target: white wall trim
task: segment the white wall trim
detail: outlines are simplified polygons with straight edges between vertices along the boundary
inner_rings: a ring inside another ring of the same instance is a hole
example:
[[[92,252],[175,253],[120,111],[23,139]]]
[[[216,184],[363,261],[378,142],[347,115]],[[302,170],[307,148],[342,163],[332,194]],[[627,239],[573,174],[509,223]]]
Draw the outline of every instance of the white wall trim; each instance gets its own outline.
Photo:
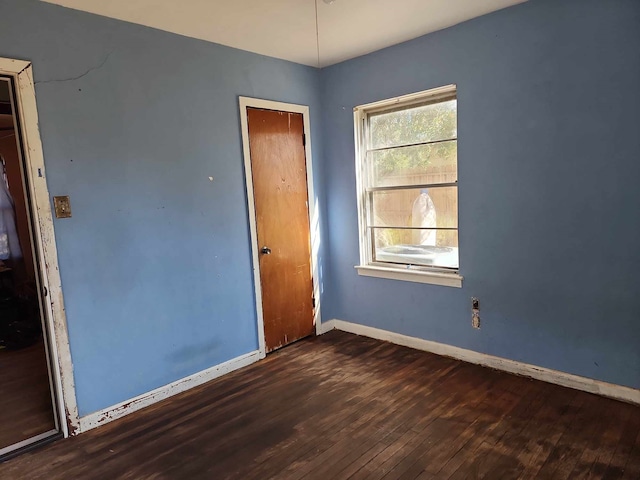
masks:
[[[321,318],[320,307],[320,290],[318,252],[320,240],[319,229],[319,211],[314,193],[312,158],[310,118],[308,106],[266,100],[240,96],[239,101],[244,163],[245,177],[247,192],[247,203],[250,228],[253,270],[254,274],[254,293],[255,297],[260,358],[264,358],[266,354],[260,273],[259,258],[259,250],[255,209],[251,159],[250,150],[247,111],[247,107],[303,114],[304,133],[306,138],[305,153],[307,176],[309,223],[311,234],[311,264],[314,296],[316,303],[314,314],[314,323],[316,327],[316,334],[319,335]]]
[[[239,356],[230,360],[148,392],[99,411],[90,414],[80,418],[79,434],[120,418],[146,407],[180,393],[208,382],[236,370],[254,363],[261,358],[258,350]]]
[[[405,269],[385,267],[370,265],[360,265],[355,267],[359,275],[372,277],[421,283],[460,288],[462,287],[463,277],[456,273],[440,272],[434,271]]]
[[[322,323],[323,333],[335,329],[392,343],[476,364],[558,385],[640,405],[640,390],[628,387],[600,381],[542,367],[494,356],[436,342],[425,340],[354,323],[335,319]]]
[[[321,322],[318,327],[317,332],[318,335],[322,335],[327,333],[332,330],[337,329],[341,330],[336,326],[336,322],[340,322],[337,320],[330,320],[322,322]],[[346,331],[348,330],[343,330]]]
[[[31,64],[29,61],[0,58],[0,74],[12,77],[15,85],[17,101],[16,106],[23,143],[20,147],[26,168],[24,172],[28,185],[30,198],[29,209],[32,220],[34,247],[38,259],[41,292],[48,292],[42,301],[45,326],[48,333],[47,352],[51,367],[52,385],[55,395],[55,406],[60,429],[65,437],[76,432],[78,425],[78,414],[75,387],[61,282],[60,278],[53,220],[49,198],[43,152],[39,130],[35,91]]]

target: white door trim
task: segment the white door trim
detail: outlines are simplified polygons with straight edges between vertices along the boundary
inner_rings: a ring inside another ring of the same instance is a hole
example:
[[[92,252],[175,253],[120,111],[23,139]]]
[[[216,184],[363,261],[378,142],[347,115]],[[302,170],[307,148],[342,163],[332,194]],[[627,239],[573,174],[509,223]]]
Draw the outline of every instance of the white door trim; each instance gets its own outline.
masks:
[[[45,321],[48,332],[48,343],[56,400],[56,408],[60,422],[60,428],[65,437],[75,433],[79,425],[72,364],[58,261],[54,230],[41,141],[38,124],[38,117],[31,62],[0,57],[0,74],[12,77],[14,82],[20,129],[23,141],[22,152],[26,166],[26,175],[31,200],[29,207],[33,221],[34,247],[39,258],[39,265],[42,291],[47,292],[43,302]]]
[[[314,191],[312,160],[310,119],[308,106],[279,102],[240,96],[239,100],[244,162],[247,193],[247,203],[250,227],[252,256],[254,276],[254,289],[256,304],[257,323],[260,358],[264,358],[266,354],[263,313],[262,306],[262,293],[260,277],[259,252],[254,200],[251,159],[250,154],[247,112],[247,107],[287,112],[303,114],[304,133],[306,139],[305,150],[305,156],[307,176],[309,223],[311,235],[311,260],[313,291],[315,300],[314,321],[317,335],[320,330],[320,300],[319,263],[317,258],[320,239],[319,232],[319,213]]]

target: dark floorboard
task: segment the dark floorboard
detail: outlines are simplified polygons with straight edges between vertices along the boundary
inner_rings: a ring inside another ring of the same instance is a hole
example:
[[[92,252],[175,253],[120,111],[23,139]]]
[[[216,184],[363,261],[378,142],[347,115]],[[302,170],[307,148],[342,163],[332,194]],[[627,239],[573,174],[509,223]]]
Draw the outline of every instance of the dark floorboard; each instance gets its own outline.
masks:
[[[97,429],[0,464],[0,479],[254,479],[273,478],[300,479],[531,479],[640,479],[640,407],[345,333],[332,332],[321,337],[304,340],[270,355],[267,359]]]
[[[41,338],[36,344],[19,350],[12,350],[0,349],[0,448],[6,447],[55,428],[44,344]]]

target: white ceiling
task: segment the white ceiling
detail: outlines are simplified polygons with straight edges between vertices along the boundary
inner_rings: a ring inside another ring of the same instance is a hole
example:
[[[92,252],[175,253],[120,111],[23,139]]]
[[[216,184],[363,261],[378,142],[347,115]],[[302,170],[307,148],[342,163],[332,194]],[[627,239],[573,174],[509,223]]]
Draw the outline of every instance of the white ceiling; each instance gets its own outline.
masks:
[[[526,0],[336,0],[330,5],[321,0],[66,0],[43,0],[51,3],[148,26],[245,50],[312,66],[326,66],[396,44]],[[316,2],[318,17],[318,43],[316,36]]]

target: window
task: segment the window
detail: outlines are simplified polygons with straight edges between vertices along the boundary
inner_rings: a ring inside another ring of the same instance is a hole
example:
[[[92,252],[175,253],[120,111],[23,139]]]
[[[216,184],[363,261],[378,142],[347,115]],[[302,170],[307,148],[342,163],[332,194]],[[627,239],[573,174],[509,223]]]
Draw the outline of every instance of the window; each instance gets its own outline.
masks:
[[[452,85],[420,93],[357,107],[355,111],[356,153],[356,168],[358,188],[361,263],[358,267],[359,274],[455,286],[461,286],[462,277],[458,275],[459,260],[458,241],[457,126],[457,110],[456,87]]]

